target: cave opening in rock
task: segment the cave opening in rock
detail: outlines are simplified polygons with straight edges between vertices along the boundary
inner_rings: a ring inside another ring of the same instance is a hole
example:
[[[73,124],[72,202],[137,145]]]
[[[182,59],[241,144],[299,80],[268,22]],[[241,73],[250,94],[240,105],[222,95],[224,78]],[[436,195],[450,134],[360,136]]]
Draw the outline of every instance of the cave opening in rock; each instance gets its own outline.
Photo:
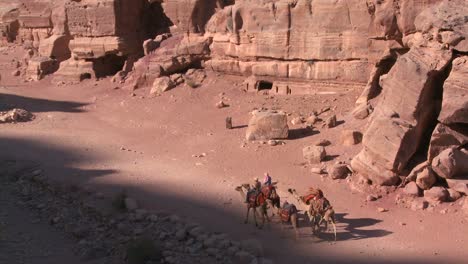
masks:
[[[101,78],[114,75],[119,71],[123,69],[126,60],[126,56],[120,56],[113,54],[109,54],[105,56],[97,59],[93,59],[93,69],[97,78]]]
[[[87,79],[91,79],[92,77],[93,76],[89,73],[82,73],[80,76],[80,81]]]
[[[166,16],[161,2],[156,1],[156,2],[149,3],[149,5],[145,10],[143,17],[143,27],[146,30],[145,35],[145,39],[152,39],[158,35],[165,33],[169,33],[170,32],[169,28],[174,25],[170,18]]]
[[[262,80],[257,83],[257,89],[258,91],[265,90],[271,90],[273,87],[273,83],[268,81],[267,81]]]

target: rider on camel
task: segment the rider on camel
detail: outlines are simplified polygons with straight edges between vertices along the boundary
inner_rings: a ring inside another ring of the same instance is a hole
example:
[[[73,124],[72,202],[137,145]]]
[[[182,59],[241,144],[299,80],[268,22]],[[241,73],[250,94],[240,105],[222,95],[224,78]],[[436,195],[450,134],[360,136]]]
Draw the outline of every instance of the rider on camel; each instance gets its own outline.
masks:
[[[265,172],[264,175],[265,176],[264,181],[264,185],[267,186],[271,186],[272,184],[272,179],[268,172]]]
[[[254,178],[254,184],[253,184],[251,189],[248,192],[246,196],[246,203],[248,203],[248,198],[250,193],[252,193],[259,194],[257,193],[261,192],[261,183],[258,178]]]

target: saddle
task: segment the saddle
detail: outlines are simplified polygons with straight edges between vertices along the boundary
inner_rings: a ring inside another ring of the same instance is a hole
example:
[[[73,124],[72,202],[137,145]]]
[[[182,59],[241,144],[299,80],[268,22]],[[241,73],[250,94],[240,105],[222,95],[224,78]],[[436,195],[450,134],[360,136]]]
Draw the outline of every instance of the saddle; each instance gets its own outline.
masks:
[[[282,221],[285,222],[289,222],[292,214],[297,213],[298,211],[295,205],[291,204],[286,205],[288,206],[283,207],[280,211],[280,216]]]
[[[264,195],[262,192],[258,191],[252,191],[247,194],[248,198],[248,202],[251,207],[256,207],[254,206],[262,205],[265,201],[266,200]]]
[[[310,193],[308,194],[304,195],[306,196],[301,196],[301,198],[305,204],[306,203],[308,206],[310,203],[310,201],[314,199],[316,195],[314,194]]]
[[[265,197],[269,198],[273,191],[275,191],[275,188],[271,185],[267,185],[262,187],[261,191],[265,196]]]

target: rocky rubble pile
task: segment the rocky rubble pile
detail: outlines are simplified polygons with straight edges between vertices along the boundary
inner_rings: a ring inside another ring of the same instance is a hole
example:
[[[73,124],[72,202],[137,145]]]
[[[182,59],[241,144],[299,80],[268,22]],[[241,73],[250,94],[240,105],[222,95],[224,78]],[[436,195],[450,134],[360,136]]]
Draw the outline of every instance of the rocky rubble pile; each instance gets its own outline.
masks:
[[[208,232],[200,225],[186,221],[178,216],[160,212],[152,212],[139,208],[135,200],[122,194],[114,198],[112,210],[107,206],[111,202],[107,200],[100,194],[92,193],[72,186],[66,187],[61,187],[50,182],[39,167],[31,164],[7,162],[1,162],[0,179],[4,190],[13,190],[19,198],[17,204],[28,208],[35,213],[32,221],[45,221],[56,228],[65,232],[77,242],[75,250],[76,254],[84,260],[99,260],[103,263],[246,263],[273,263],[267,259],[262,258],[264,252],[261,244],[256,240],[251,239],[239,242],[230,239],[227,234]]]
[[[31,113],[23,109],[15,109],[17,108],[7,111],[0,112],[0,124],[3,123],[10,123],[25,122],[30,121],[34,119],[34,115]]]

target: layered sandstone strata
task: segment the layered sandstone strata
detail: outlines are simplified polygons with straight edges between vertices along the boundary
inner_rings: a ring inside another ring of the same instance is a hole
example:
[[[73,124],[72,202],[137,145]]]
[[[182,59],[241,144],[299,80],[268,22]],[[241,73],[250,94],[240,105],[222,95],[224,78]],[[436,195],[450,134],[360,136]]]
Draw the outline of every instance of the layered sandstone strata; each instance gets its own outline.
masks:
[[[466,49],[467,27],[463,17],[468,11],[468,5],[463,1],[444,1],[424,10],[412,21],[416,31],[406,35],[408,22],[394,25],[396,29],[386,29],[396,37],[400,37],[405,47],[409,48],[409,52],[397,58],[394,65],[390,65],[388,74],[377,76],[377,81],[371,89],[372,93],[378,95],[375,110],[370,119],[363,141],[363,149],[359,155],[353,159],[352,166],[355,171],[367,177],[377,184],[394,184],[398,182],[398,176],[403,175],[410,161],[415,158],[418,151],[423,151],[430,144],[427,157],[429,165],[435,157],[447,149],[454,148],[465,149],[468,135],[468,124],[465,116],[468,110],[466,102],[468,94],[464,86],[467,77],[466,56],[460,56]],[[394,6],[390,6],[390,12],[396,17]],[[360,98],[359,103],[366,102]],[[436,172],[441,170],[433,168]]]

